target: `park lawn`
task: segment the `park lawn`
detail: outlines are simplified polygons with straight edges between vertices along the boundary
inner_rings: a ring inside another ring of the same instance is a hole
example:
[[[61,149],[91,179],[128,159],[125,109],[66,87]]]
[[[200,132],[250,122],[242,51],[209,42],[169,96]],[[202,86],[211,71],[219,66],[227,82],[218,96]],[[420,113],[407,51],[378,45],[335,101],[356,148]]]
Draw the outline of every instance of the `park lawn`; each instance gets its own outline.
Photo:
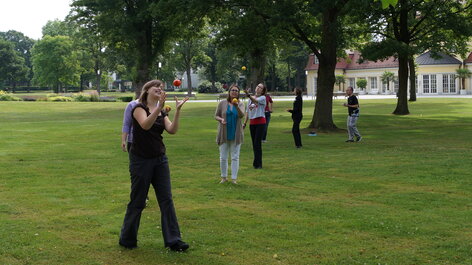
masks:
[[[150,205],[143,212],[139,234],[139,248],[131,251],[118,247],[118,237],[129,195],[128,156],[120,150],[121,120],[126,103],[36,102],[0,102],[0,264],[472,264],[472,99],[422,99],[410,104],[410,116],[391,116],[397,102],[393,99],[377,100],[361,100],[362,108],[358,126],[364,137],[361,143],[345,143],[346,133],[319,133],[317,137],[302,136],[303,149],[295,149],[291,133],[291,118],[285,110],[291,106],[291,102],[275,102],[267,143],[263,144],[263,170],[252,170],[252,152],[248,130],[241,151],[239,185],[219,184],[219,157],[215,139],[217,123],[213,118],[216,103],[188,102],[183,109],[179,133],[164,136],[171,168],[174,200],[183,238],[192,246],[187,253],[173,253],[164,249],[160,227],[160,216],[155,197],[151,195]],[[343,100],[334,100],[333,118],[339,127],[345,128],[346,109],[341,106]],[[305,101],[303,127],[307,127],[313,113],[313,101]]]

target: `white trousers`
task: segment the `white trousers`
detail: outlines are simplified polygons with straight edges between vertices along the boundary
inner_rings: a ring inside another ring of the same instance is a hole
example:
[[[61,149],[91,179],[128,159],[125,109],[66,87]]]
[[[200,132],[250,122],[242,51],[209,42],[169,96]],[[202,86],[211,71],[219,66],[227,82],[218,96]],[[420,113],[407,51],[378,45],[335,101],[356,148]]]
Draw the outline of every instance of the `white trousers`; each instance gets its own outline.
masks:
[[[240,150],[241,144],[236,144],[234,140],[232,141],[228,141],[224,143],[219,146],[220,156],[220,164],[221,176],[222,178],[226,178],[228,174],[228,154],[231,154],[231,175],[233,180],[236,180],[237,178],[239,167],[239,160]]]

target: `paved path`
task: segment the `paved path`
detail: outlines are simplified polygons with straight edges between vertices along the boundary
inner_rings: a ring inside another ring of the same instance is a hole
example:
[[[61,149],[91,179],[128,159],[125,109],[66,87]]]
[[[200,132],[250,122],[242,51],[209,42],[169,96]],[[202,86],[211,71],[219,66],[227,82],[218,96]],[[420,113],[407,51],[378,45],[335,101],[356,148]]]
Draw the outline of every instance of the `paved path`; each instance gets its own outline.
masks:
[[[472,95],[417,95],[417,98],[472,98]],[[393,99],[397,100],[395,95],[359,95],[358,98],[362,100],[379,99]],[[278,97],[273,97],[274,102],[275,101],[294,101],[295,97],[296,96],[282,96]],[[187,102],[217,102],[217,100],[201,100],[195,99],[197,100],[190,100]],[[303,100],[313,100],[314,98],[310,96],[303,96]],[[336,99],[344,99],[346,98],[341,96]]]

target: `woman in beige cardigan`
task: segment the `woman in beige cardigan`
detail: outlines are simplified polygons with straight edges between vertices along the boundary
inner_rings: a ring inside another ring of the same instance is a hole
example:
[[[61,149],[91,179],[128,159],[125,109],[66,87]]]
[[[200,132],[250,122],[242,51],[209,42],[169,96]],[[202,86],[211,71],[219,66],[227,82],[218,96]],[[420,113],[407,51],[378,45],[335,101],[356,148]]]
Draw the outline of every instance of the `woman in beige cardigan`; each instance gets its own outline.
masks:
[[[233,85],[229,88],[227,99],[222,101],[219,103],[215,113],[215,118],[218,122],[218,132],[216,141],[219,146],[220,156],[221,183],[227,182],[228,166],[228,154],[231,154],[231,171],[232,183],[237,184],[237,177],[239,166],[239,159],[240,149],[244,136],[241,119],[245,116],[244,111],[245,107],[243,102],[239,101],[239,88],[237,85]]]

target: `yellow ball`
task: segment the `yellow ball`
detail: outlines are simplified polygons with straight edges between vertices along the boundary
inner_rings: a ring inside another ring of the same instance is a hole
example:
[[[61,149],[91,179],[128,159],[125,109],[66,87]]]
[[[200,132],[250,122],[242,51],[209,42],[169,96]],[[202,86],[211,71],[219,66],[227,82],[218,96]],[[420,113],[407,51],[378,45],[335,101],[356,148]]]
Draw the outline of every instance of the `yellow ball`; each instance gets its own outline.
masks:
[[[170,112],[171,111],[171,107],[169,105],[165,105],[165,107],[164,108],[166,112]]]
[[[233,98],[232,102],[233,104],[237,104],[238,103],[238,99],[237,98]]]
[[[241,68],[244,72],[247,68],[245,66],[242,66]]]

